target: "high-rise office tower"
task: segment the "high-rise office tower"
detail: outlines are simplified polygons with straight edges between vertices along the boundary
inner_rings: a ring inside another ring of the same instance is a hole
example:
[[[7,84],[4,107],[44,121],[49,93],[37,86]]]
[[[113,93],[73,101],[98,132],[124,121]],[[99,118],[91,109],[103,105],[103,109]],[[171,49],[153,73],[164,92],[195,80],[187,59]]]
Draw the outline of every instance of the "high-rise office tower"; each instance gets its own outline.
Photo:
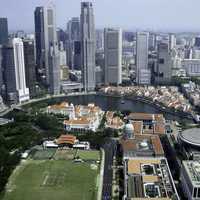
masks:
[[[104,48],[104,34],[103,30],[102,30],[98,29],[100,30],[96,30],[96,50],[103,50]]]
[[[114,29],[106,28],[108,29],[104,29],[104,44],[105,64],[105,68],[104,72],[105,80],[105,84],[114,84],[118,85],[121,84],[122,80],[122,33],[121,29]]]
[[[2,58],[3,60],[2,53],[2,47],[0,44],[0,97],[2,95],[3,85],[4,85],[3,76],[3,71]]]
[[[26,101],[30,99],[29,94],[29,90],[26,85],[25,69],[24,58],[24,52],[23,43],[22,39],[18,38],[14,38],[13,41],[14,58],[15,70],[16,83],[16,87],[18,98],[19,103]]]
[[[171,50],[175,48],[176,46],[176,38],[174,34],[169,34],[169,49]]]
[[[70,42],[71,41],[76,41],[80,40],[80,21],[78,17],[74,17],[68,22],[67,26],[67,30]]]
[[[7,18],[0,18],[0,45],[6,45],[8,42],[8,27]]]
[[[156,35],[154,33],[150,33],[149,35],[148,46],[149,50],[153,51],[153,50],[157,49],[155,48],[156,42]]]
[[[165,43],[161,43],[158,45],[157,66],[155,71],[156,73],[155,82],[163,84],[168,83],[171,81],[172,73],[172,67],[170,51],[168,46],[169,45]]]
[[[136,80],[137,84],[139,84],[146,85],[151,83],[151,72],[148,66],[148,42],[149,34],[145,32],[137,32],[136,50]]]
[[[81,70],[81,42],[79,41],[75,41],[74,44],[74,54],[73,69],[76,70]]]
[[[74,62],[75,46],[75,42],[79,42],[80,40],[80,21],[78,17],[74,17],[68,22],[67,27],[68,38],[67,45],[67,58],[69,67],[72,69],[76,68],[77,66],[76,67]]]
[[[12,43],[13,44],[8,46],[8,45],[3,47],[2,50],[2,54],[3,58],[2,62],[4,67],[3,74],[6,92],[6,99],[10,104],[17,103],[17,102],[21,103],[30,99],[29,94],[29,89],[27,88],[26,81],[25,73],[24,54],[24,50],[23,43],[22,39],[18,38],[14,38]]]
[[[195,37],[194,46],[196,47],[200,47],[200,36],[196,36],[198,37]]]
[[[96,40],[95,39],[95,29],[94,20],[93,7],[91,2],[82,2],[81,5],[81,18],[80,16],[81,22],[81,54],[82,72],[82,76],[83,86],[85,91],[90,91],[95,89],[95,44]]]
[[[55,6],[50,4],[48,6],[42,7],[37,7],[35,10],[35,29],[36,49],[36,62],[37,68],[41,73],[42,69],[46,78],[45,78],[47,85],[52,84],[49,80],[49,52],[51,48],[49,47],[56,45],[57,43],[56,25]]]
[[[26,39],[23,40],[24,50],[24,54],[25,70],[26,80],[26,84],[29,89],[30,93],[30,96],[33,97],[36,95],[36,76],[35,59],[35,51],[34,40]]]
[[[61,48],[65,50],[66,48],[67,34],[65,31],[59,28],[60,29],[57,29],[56,33],[57,31],[57,38],[59,46],[59,51]]]
[[[60,94],[60,61],[59,56],[58,45],[52,45],[50,46],[49,55],[49,73],[50,89],[50,93],[54,95],[56,95]]]
[[[5,90],[4,100],[11,104],[16,103],[17,103],[17,99],[16,82],[15,66],[14,59],[14,55],[13,46],[11,45],[7,46],[3,46],[2,51],[2,55],[3,61],[2,59],[3,73],[3,77],[5,85]]]
[[[64,49],[64,44],[63,46],[62,42],[59,43],[62,43],[58,46],[60,46],[59,51],[59,55],[60,59],[59,57],[60,63],[59,61],[60,64],[58,65],[62,66],[66,66],[67,64],[67,60],[66,56],[67,58],[66,51]]]
[[[26,85],[25,71],[24,56],[24,51],[22,39],[18,38],[14,38],[12,44],[12,46],[7,46],[3,47],[3,59],[4,73],[4,77],[6,88],[7,100],[11,103],[17,103],[17,102],[21,103],[30,99],[29,94],[29,90]]]

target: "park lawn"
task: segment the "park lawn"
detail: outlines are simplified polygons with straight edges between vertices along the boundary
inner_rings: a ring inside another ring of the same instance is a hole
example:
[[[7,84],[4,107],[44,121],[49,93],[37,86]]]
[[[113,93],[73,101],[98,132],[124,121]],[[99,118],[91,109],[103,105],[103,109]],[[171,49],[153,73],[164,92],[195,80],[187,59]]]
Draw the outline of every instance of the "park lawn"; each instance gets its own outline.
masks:
[[[91,169],[89,164],[85,163],[73,163],[73,161],[60,160],[36,161],[30,160],[20,166],[18,170],[11,175],[7,189],[5,195],[1,200],[57,200],[55,199],[64,200],[95,200],[97,193],[96,183],[98,172],[97,170]]]
[[[78,156],[83,160],[93,160],[97,161],[95,160],[100,160],[100,153],[99,151],[91,150],[78,150],[76,156]]]

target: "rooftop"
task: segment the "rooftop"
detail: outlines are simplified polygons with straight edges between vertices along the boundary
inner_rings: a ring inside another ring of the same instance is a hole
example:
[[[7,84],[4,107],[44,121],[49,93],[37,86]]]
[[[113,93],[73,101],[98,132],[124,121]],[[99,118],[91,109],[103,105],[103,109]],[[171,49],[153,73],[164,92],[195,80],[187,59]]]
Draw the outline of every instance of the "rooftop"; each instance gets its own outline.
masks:
[[[167,162],[165,158],[137,158],[139,157],[126,161],[127,169],[126,176],[127,184],[126,193],[127,199],[136,200],[148,199],[148,200],[152,199],[153,200],[157,199],[158,200],[168,200],[177,197],[177,193],[168,166]]]
[[[200,187],[200,161],[194,161],[190,160],[192,161],[183,161],[183,166],[188,175],[190,179],[192,184],[197,187]]]
[[[124,157],[128,157],[145,156],[163,156],[164,154],[164,152],[160,140],[159,136],[155,135],[135,135],[135,138],[131,139],[122,139],[121,142],[123,150],[124,156]]]
[[[72,135],[63,135],[65,134],[62,135],[58,138],[56,142],[58,145],[63,144],[67,144],[74,145],[76,140],[76,137]]]
[[[160,135],[161,134],[165,134],[165,120],[162,114],[157,114],[139,113],[131,113],[128,117],[128,119],[132,121],[134,128],[134,134],[156,134]]]
[[[179,138],[183,141],[192,145],[200,147],[200,128],[191,128],[193,129],[188,129],[184,131],[179,134]]]

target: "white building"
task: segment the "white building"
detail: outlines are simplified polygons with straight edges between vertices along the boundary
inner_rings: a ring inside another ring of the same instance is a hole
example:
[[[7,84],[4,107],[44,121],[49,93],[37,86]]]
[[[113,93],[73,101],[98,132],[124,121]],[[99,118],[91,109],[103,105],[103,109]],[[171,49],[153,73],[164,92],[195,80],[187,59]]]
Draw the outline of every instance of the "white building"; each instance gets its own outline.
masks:
[[[121,29],[115,29],[108,28],[104,29],[104,43],[105,63],[105,71],[104,69],[105,84],[121,84],[122,80],[122,33]]]
[[[176,46],[176,38],[174,34],[169,34],[169,49],[171,50],[175,48]]]
[[[100,118],[96,115],[97,116],[87,117],[81,117],[73,119],[67,120],[64,121],[64,124],[65,130],[70,131],[75,131],[82,132],[91,130],[91,131],[95,132],[98,128],[100,124],[101,120],[101,118]]]
[[[22,39],[18,38],[14,38],[13,41],[14,59],[15,71],[16,83],[16,87],[18,98],[19,103],[21,103],[30,99],[29,94],[29,90],[26,85],[25,69],[24,58],[24,52]]]
[[[67,116],[69,116],[69,120],[64,120],[64,126],[66,130],[71,131],[85,131],[90,130],[95,132],[99,126],[101,122],[104,112],[97,106],[96,106],[93,104],[88,104],[87,106],[79,105],[74,106],[73,104],[68,104],[67,102],[63,102],[63,103],[56,105],[48,106],[47,109],[47,113],[60,114]]]
[[[182,66],[184,70],[185,68],[187,76],[200,76],[200,59],[184,59],[182,62]]]
[[[86,141],[82,141],[84,142],[79,142],[73,145],[74,150],[75,149],[79,149],[88,150],[90,149],[90,143]]]
[[[149,68],[148,67],[148,42],[149,34],[145,32],[139,32],[137,33],[136,50],[136,81],[138,84],[142,84],[146,85],[151,83],[151,72]]]

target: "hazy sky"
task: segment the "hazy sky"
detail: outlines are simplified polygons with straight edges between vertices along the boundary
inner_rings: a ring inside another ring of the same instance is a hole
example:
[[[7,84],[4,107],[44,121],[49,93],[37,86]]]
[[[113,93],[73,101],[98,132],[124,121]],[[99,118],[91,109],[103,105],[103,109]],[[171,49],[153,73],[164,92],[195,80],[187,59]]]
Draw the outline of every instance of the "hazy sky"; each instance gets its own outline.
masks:
[[[119,27],[126,29],[141,29],[162,30],[177,31],[181,30],[196,31],[200,31],[200,0],[92,0],[94,7],[96,27],[100,27],[100,28],[108,26]],[[0,0],[0,17],[8,17],[9,25],[10,30],[22,29],[29,30],[34,30],[34,15],[33,15],[35,7],[47,4],[49,0]],[[56,5],[57,17],[57,26],[64,28],[66,27],[66,23],[71,17],[80,15],[80,0],[54,0]]]

